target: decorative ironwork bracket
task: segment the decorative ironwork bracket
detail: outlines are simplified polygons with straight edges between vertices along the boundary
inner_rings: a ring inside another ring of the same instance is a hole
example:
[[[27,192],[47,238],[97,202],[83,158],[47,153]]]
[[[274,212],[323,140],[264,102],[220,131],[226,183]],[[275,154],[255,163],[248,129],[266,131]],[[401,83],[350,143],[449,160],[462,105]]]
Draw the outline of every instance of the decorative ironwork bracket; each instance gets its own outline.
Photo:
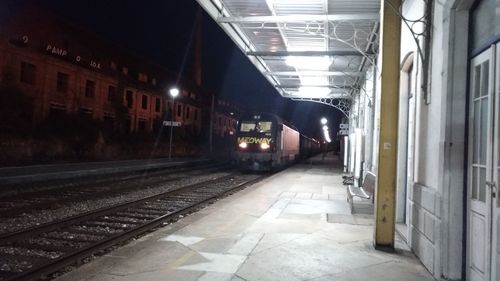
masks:
[[[350,113],[351,101],[350,99],[336,98],[292,98],[292,100],[297,101],[304,101],[318,103],[331,106],[339,110],[348,118],[349,118]]]
[[[429,76],[430,47],[432,27],[433,0],[422,0],[425,6],[424,11],[420,18],[414,19],[409,19],[404,16],[402,10],[404,1],[401,6],[396,8],[389,3],[391,2],[386,2],[400,17],[405,25],[411,33],[417,47],[418,55],[422,62],[422,76],[421,85],[422,94],[427,105],[430,104],[430,96],[427,87]]]

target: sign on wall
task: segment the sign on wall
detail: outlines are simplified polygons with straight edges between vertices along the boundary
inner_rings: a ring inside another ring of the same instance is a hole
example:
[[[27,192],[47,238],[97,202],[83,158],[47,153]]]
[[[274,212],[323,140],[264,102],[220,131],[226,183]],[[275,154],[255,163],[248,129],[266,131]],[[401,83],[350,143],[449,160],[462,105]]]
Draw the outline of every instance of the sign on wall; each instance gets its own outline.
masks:
[[[181,122],[179,121],[163,121],[163,126],[172,126],[177,127],[181,126]]]
[[[349,133],[349,124],[347,124],[341,123],[340,125],[339,123],[339,128],[338,135],[348,135]]]

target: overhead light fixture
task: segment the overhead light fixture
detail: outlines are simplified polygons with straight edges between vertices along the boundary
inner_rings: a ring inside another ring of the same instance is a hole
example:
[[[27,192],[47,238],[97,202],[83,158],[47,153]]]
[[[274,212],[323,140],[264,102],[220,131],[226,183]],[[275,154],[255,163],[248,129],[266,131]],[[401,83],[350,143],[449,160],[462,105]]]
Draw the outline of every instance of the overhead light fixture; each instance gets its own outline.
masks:
[[[329,88],[327,87],[300,87],[297,93],[299,95],[309,97],[327,97],[330,93],[331,92]]]
[[[332,58],[328,56],[289,56],[285,58],[287,64],[301,70],[328,70],[332,62]]]
[[[329,83],[328,77],[326,76],[300,76],[301,85],[328,85]]]

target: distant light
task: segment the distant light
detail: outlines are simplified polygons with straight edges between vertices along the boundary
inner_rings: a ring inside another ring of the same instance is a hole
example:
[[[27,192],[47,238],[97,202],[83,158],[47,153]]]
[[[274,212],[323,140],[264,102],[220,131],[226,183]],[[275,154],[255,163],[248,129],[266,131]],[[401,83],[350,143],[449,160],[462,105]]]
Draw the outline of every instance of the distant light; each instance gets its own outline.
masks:
[[[175,97],[179,95],[179,89],[175,88],[171,88],[169,91],[170,95],[175,98]]]
[[[331,141],[330,135],[329,132],[328,126],[324,125],[323,126],[324,137],[326,141],[326,142],[330,143]]]
[[[239,147],[244,149],[247,148],[247,143],[245,142],[241,142],[243,143],[239,143]]]
[[[234,115],[234,112],[230,112],[230,115]]]
[[[327,119],[323,117],[322,119],[321,117],[321,124],[323,125],[327,124],[328,120]]]
[[[270,148],[270,145],[266,143],[261,143],[260,147],[261,147],[262,150],[266,150]]]
[[[362,149],[362,141],[363,133],[362,129],[358,128],[356,128],[355,131],[355,175],[360,175],[361,171],[362,157],[361,159]]]

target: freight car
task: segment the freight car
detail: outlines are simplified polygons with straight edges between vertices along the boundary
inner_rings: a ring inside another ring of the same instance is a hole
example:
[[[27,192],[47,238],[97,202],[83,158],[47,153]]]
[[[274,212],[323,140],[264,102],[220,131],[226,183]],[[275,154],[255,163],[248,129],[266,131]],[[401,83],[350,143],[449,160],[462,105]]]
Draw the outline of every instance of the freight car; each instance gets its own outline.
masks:
[[[234,153],[234,159],[237,165],[246,170],[261,171],[268,171],[282,168],[293,163],[299,159],[301,155],[310,156],[320,144],[316,141],[301,135],[295,127],[287,123],[279,117],[273,114],[262,113],[242,116],[238,124],[236,134],[236,145]]]
[[[301,134],[300,137],[300,158],[302,159],[306,159],[312,156],[321,152],[321,146],[320,142],[314,139]]]

